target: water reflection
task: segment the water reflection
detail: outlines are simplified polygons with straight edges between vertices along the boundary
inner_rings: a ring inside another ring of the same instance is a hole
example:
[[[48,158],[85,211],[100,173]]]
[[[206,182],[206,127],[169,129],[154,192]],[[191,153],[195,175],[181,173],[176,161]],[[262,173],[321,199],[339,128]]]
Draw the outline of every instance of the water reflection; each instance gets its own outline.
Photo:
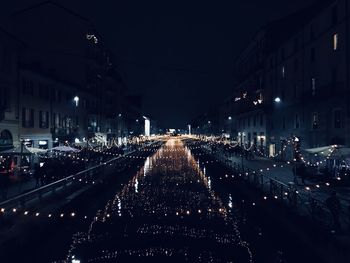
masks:
[[[235,221],[229,216],[222,201],[212,189],[212,179],[206,175],[206,168],[201,169],[199,160],[196,160],[189,149],[185,147],[182,141],[177,139],[169,139],[163,147],[150,157],[145,160],[144,165],[122,189],[118,194],[112,206],[108,206],[91,228],[87,240],[80,240],[74,244],[74,254],[82,254],[85,259],[97,258],[106,256],[105,251],[113,251],[112,258],[126,259],[133,256],[162,258],[170,256],[176,258],[180,262],[186,261],[195,262],[214,262],[218,261],[229,262],[239,258],[241,262],[251,262],[251,253],[246,243],[242,241]],[[109,216],[105,216],[107,212]]]

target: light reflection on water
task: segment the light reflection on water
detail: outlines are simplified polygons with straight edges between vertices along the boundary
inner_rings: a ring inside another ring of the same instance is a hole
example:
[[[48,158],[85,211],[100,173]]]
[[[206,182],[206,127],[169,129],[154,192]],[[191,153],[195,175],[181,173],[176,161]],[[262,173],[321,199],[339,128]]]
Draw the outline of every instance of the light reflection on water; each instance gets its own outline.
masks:
[[[252,256],[248,244],[241,239],[236,223],[228,213],[222,199],[212,190],[212,178],[207,175],[207,168],[200,165],[200,160],[196,160],[190,151],[180,139],[169,139],[165,145],[151,156],[145,159],[144,164],[116,196],[108,218],[102,218],[102,222],[108,222],[115,219],[114,214],[119,214],[118,220],[114,226],[123,226],[126,222],[123,238],[135,237],[146,238],[152,237],[144,247],[155,245],[151,243],[158,238],[164,239],[172,249],[173,243],[180,242],[174,246],[182,245],[182,241],[188,242],[188,238],[198,241],[214,242],[212,244],[221,248],[217,252],[213,246],[204,251],[215,258],[214,253],[227,249],[228,245],[235,245],[239,250],[243,249],[244,257],[251,260]],[[103,227],[96,223],[96,227],[89,231],[90,242],[94,242],[93,230],[102,235],[103,231],[111,229],[108,223]],[[128,251],[141,255],[142,251],[132,246]],[[118,246],[116,241],[117,252],[122,253],[128,253]],[[195,256],[197,252],[201,258],[202,253],[193,251]],[[217,253],[218,258],[223,256]],[[182,248],[178,253],[183,253]],[[116,240],[121,237],[115,236]],[[159,247],[155,248],[164,249]]]

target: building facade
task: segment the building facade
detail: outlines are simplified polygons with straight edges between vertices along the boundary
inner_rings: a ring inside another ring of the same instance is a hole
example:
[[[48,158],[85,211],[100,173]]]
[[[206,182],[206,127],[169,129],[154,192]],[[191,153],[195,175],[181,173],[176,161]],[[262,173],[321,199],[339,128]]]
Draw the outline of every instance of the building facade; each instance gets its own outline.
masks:
[[[1,29],[0,30],[0,151],[5,150],[12,147],[14,143],[18,143],[20,135],[19,126],[19,119],[18,96],[17,97],[19,79],[18,74],[19,58],[24,44],[6,31]]]
[[[103,143],[110,141],[119,141],[132,134],[136,121],[142,118],[141,110],[129,104],[126,98],[127,88],[116,68],[116,61],[113,55],[104,45],[103,41],[89,20],[54,2],[47,1],[15,13],[9,29],[15,37],[5,32],[0,31],[0,59],[1,63],[0,74],[1,83],[0,88],[0,150],[18,145],[22,142],[28,146],[48,149],[62,142],[73,142],[87,140],[94,138]],[[131,126],[129,119],[133,119],[135,123]]]
[[[310,148],[336,144],[350,146],[350,105],[349,101],[350,77],[350,38],[349,3],[345,0],[323,0],[317,1],[313,5],[263,27],[259,31],[240,54],[236,62],[235,75],[236,79],[233,94],[220,108],[220,127],[225,132],[232,133],[242,147],[248,149],[253,148],[270,156],[283,155],[289,147],[291,153],[295,147]],[[294,154],[290,155],[285,158],[292,158]]]

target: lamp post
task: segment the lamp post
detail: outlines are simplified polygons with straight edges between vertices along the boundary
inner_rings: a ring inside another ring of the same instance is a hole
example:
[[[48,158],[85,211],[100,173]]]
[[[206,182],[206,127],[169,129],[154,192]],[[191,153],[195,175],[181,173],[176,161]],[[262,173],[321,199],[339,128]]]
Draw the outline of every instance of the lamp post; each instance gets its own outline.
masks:
[[[228,123],[229,128],[228,129],[230,137],[230,141],[231,140],[232,128],[232,118],[230,115],[228,118],[229,125]]]

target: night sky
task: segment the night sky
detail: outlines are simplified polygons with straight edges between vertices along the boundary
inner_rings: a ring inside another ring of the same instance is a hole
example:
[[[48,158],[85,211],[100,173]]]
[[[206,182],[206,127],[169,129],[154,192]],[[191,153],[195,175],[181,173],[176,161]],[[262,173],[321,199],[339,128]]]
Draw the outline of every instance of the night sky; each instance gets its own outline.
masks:
[[[132,1],[104,0],[100,1],[74,0],[63,0],[58,2],[90,19],[96,26],[103,38],[105,43],[116,55],[121,73],[129,88],[131,93],[143,95],[143,105],[146,114],[157,120],[160,126],[169,128],[174,127],[183,128],[191,119],[223,101],[226,97],[232,93],[234,76],[233,71],[234,59],[257,30],[267,22],[285,15],[312,2],[312,0],[246,0],[212,1]],[[2,20],[6,20],[6,16],[17,10],[42,1],[26,0],[14,0],[3,3],[0,11]]]

